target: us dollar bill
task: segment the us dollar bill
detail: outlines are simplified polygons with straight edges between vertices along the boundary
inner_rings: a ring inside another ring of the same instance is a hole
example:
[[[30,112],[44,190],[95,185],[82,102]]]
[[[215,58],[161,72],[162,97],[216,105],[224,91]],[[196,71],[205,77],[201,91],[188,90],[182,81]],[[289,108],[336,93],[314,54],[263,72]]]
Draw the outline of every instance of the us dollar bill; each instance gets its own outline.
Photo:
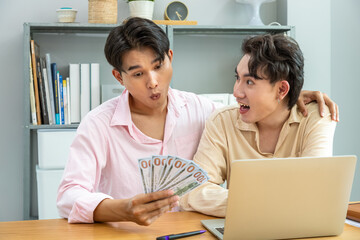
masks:
[[[170,163],[170,166],[168,166],[168,169],[164,177],[161,181],[157,189],[157,191],[164,190],[163,186],[179,172],[183,171],[186,165],[190,163],[190,161],[188,160],[177,157]]]
[[[140,158],[142,159],[138,159],[138,163],[141,177],[142,179],[142,183],[144,191],[144,193],[150,193],[151,191],[150,187],[151,185],[151,178],[150,180],[151,172],[151,164],[152,158]]]
[[[157,155],[153,155],[152,158],[152,185],[153,183],[152,189],[155,190],[157,189],[159,184],[160,184],[161,175],[166,163],[167,157],[168,156]]]

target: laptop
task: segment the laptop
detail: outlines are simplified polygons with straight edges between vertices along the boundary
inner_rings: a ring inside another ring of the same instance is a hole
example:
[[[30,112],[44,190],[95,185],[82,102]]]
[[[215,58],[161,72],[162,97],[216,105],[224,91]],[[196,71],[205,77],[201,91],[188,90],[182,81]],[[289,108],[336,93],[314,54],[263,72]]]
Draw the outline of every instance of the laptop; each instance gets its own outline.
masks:
[[[227,207],[225,219],[201,220],[202,225],[220,239],[284,239],[339,235],[343,230],[356,164],[356,156],[338,156],[334,157],[312,157],[244,160],[237,160],[231,163],[231,172]]]

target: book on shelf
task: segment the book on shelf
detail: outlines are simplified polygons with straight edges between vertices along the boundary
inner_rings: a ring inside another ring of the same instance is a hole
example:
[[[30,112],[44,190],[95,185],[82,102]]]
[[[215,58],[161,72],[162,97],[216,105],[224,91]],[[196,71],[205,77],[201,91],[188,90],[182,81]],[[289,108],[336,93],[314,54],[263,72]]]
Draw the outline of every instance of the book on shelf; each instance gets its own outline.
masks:
[[[51,113],[52,123],[55,124],[56,124],[55,111],[54,92],[53,82],[51,68],[51,60],[50,53],[46,53],[45,56],[45,61],[47,76],[49,91],[50,104],[51,108]]]
[[[100,64],[98,63],[91,63],[90,66],[91,71],[90,75],[91,89],[90,87],[91,97],[91,109],[93,109],[98,106],[100,105]]]
[[[29,68],[30,73],[29,71],[30,81],[29,80],[30,87],[29,85],[30,91],[30,107],[31,117],[31,121],[33,125],[37,125],[36,109],[35,100],[34,88],[33,77],[31,62],[31,57],[30,55]]]
[[[57,73],[58,76],[59,97],[60,106],[59,104],[60,116],[60,124],[63,125],[65,124],[64,110],[64,106],[63,89],[63,82],[62,75],[59,74],[59,70]]]
[[[71,106],[70,102],[71,104],[70,95],[70,78],[68,77],[66,78],[67,88],[67,94],[66,92],[67,96],[67,121],[66,119],[67,124],[71,124]]]
[[[42,68],[43,84],[44,82],[45,88],[46,106],[48,114],[49,124],[51,125],[55,124],[54,123],[52,116],[50,96],[50,92],[48,84],[47,74],[47,70],[46,68]]]
[[[63,104],[64,120],[64,124],[70,124],[68,120],[68,106],[67,89],[67,80],[65,79],[63,79],[62,82],[63,89],[62,94]]]
[[[43,124],[66,124],[79,123],[90,110],[100,105],[101,101],[100,82],[100,63],[73,63],[69,64],[69,77],[63,77],[58,70],[56,63],[51,63],[50,53],[48,53],[42,58],[37,57],[37,67],[36,71],[38,90],[41,119]],[[34,121],[34,116],[32,115],[32,121],[38,124],[38,120]],[[34,80],[31,82],[34,84]]]
[[[70,85],[70,122],[73,123],[79,123],[80,121],[80,65],[78,64],[72,63],[70,64],[69,65]]]
[[[56,124],[60,124],[59,104],[59,95],[57,75],[57,64],[55,63],[51,63],[51,68],[52,78],[54,90],[54,99],[55,117],[55,122]]]
[[[52,116],[51,107],[49,88],[48,84],[46,68],[46,61],[45,57],[43,57],[39,59],[40,61],[40,66],[42,81],[43,81],[42,84],[44,85],[44,89],[45,105],[48,115],[48,124],[53,124],[53,120]],[[45,68],[45,72],[44,70]]]
[[[41,125],[41,112],[40,107],[39,88],[37,78],[37,69],[36,58],[36,54],[39,54],[39,49],[38,45],[33,41],[35,40],[30,40],[31,57],[32,65],[33,82],[34,88],[35,102],[36,110],[37,124],[40,125]]]
[[[90,110],[90,64],[88,63],[81,63],[80,66],[80,116],[82,120],[85,116]]]
[[[37,78],[39,90],[40,100],[41,110],[42,124],[49,124],[49,119],[48,115],[46,99],[45,86],[44,81],[42,75],[40,63],[39,58],[36,63],[37,63]]]

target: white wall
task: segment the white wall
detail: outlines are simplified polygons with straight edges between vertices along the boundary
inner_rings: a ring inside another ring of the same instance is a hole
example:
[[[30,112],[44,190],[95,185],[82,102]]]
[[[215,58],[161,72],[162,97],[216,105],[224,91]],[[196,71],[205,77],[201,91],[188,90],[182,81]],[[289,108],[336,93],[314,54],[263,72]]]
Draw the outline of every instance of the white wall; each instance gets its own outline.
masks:
[[[23,106],[23,87],[24,83],[23,74],[23,22],[56,22],[56,9],[66,6],[76,8],[78,11],[76,22],[87,23],[88,0],[79,1],[65,0],[58,1],[40,0],[0,0],[0,71],[1,75],[0,82],[1,86],[0,91],[0,110],[1,114],[0,129],[0,191],[1,195],[0,200],[0,221],[22,220],[23,218],[23,146],[24,142],[23,135],[23,108],[29,106]],[[235,0],[182,0],[189,6],[189,16],[188,20],[197,20],[200,25],[231,25],[246,24],[250,18],[248,6],[236,3]],[[276,20],[277,3],[269,3],[262,6],[261,13],[266,24]],[[156,0],[155,6],[154,19],[163,19],[163,14],[165,7],[171,0]],[[129,16],[127,4],[125,0],[119,0],[119,13],[118,22],[120,22]]]
[[[337,102],[340,107],[340,122],[337,126],[334,143],[334,154],[352,154],[357,155],[358,159],[357,165],[357,169],[352,190],[351,201],[360,201],[360,144],[359,140],[360,132],[360,127],[359,123],[360,115],[359,107],[360,75],[360,39],[360,1],[356,0],[331,0],[331,96]]]
[[[306,0],[299,1],[293,0],[288,0],[287,5],[287,15],[288,25],[294,25],[296,29],[296,39],[299,43],[303,51],[305,59],[305,85],[304,89],[316,90],[320,90],[327,93],[340,106],[340,121],[337,126],[335,134],[334,145],[334,155],[356,155],[360,158],[360,151],[358,137],[360,134],[360,128],[357,121],[360,117],[358,105],[359,101],[357,96],[360,89],[360,83],[359,79],[360,73],[359,63],[360,53],[360,47],[359,43],[360,35],[360,16],[359,12],[360,8],[360,1],[354,0],[316,0],[318,1]],[[355,201],[360,200],[360,164],[358,159],[357,168],[350,200]]]
[[[331,90],[330,72],[331,66],[330,60],[331,58],[331,44],[330,27],[331,23],[330,18],[330,1],[326,0],[300,0],[288,0],[287,5],[287,24],[295,27],[295,37],[299,44],[303,52],[305,60],[305,80],[303,89],[314,90],[318,90],[330,94]]]

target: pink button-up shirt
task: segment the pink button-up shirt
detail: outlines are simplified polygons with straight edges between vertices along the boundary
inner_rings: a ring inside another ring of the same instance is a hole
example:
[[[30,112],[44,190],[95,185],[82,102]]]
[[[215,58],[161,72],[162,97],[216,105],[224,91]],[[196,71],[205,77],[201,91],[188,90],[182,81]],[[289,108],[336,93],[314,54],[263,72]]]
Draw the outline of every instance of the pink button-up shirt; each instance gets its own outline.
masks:
[[[106,198],[124,199],[132,197],[143,192],[140,174],[138,168],[138,159],[155,155],[174,155],[191,160],[196,151],[207,118],[215,108],[213,102],[192,93],[169,89],[167,113],[163,141],[146,136],[132,123],[128,99],[129,94],[126,89],[122,95],[106,102],[90,112],[81,122],[77,130],[77,135],[71,146],[68,160],[58,192],[57,204],[60,216],[67,218],[70,223],[83,222],[93,222],[93,212],[99,203]]]

